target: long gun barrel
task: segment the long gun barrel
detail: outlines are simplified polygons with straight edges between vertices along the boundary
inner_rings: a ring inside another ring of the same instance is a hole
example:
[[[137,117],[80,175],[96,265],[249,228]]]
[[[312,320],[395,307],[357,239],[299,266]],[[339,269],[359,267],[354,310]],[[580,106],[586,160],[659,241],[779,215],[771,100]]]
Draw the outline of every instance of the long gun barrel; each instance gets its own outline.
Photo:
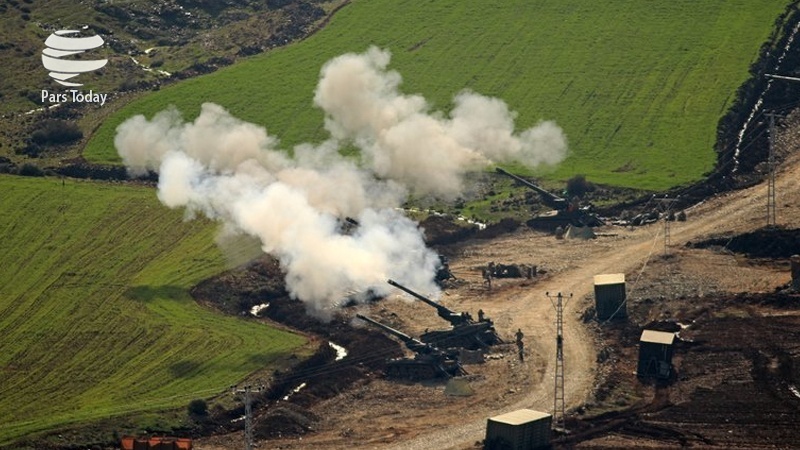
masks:
[[[400,339],[405,343],[406,347],[415,352],[424,353],[431,348],[424,343],[388,326],[374,320],[361,314],[356,314],[356,317],[365,321]]]
[[[557,210],[565,210],[569,208],[569,203],[567,200],[557,196],[526,180],[503,169],[496,166],[496,172],[507,176],[515,180],[538,193],[545,203],[550,207]]]
[[[468,317],[457,313],[440,304],[439,304],[424,296],[390,279],[387,282],[391,285],[396,287],[411,295],[429,305],[437,309],[438,315],[449,322],[454,326],[464,323],[469,323],[470,321]]]

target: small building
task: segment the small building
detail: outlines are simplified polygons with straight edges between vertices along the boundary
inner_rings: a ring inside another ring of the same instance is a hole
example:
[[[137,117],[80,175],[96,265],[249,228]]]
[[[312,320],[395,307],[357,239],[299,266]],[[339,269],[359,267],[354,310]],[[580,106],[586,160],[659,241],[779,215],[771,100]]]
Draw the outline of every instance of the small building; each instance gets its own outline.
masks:
[[[522,409],[493,417],[488,419],[484,449],[489,450],[497,449],[510,450],[532,450],[546,448],[550,445],[552,420],[552,414],[526,409]]]
[[[637,370],[637,375],[641,377],[653,377],[663,379],[669,378],[672,366],[673,345],[675,334],[670,332],[666,332],[650,330],[643,330],[640,340],[639,347],[639,358]]]
[[[625,276],[622,272],[617,274],[603,274],[594,276],[595,307],[598,320],[604,321],[611,319],[624,319],[627,317]]]

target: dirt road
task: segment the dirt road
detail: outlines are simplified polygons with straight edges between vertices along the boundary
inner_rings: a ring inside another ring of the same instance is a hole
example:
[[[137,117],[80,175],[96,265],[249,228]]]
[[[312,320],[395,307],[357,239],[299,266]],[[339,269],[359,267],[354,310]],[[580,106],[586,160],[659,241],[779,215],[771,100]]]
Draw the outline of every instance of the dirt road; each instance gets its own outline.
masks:
[[[646,270],[648,263],[665,253],[663,222],[632,230],[621,229],[597,231],[617,234],[588,242],[552,240],[542,248],[540,239],[530,236],[511,236],[473,246],[467,256],[453,262],[454,270],[459,271],[490,261],[547,261],[550,257],[556,272],[546,280],[530,288],[513,288],[504,290],[480,305],[500,327],[512,330],[521,328],[533,337],[533,344],[547,363],[543,381],[517,402],[497,409],[494,413],[499,414],[520,408],[528,408],[551,412],[553,408],[555,353],[555,312],[545,293],[572,293],[572,299],[565,308],[564,343],[566,400],[568,408],[579,405],[586,401],[594,387],[597,349],[590,333],[578,316],[589,304],[587,297],[593,291],[593,275],[608,273],[626,273],[629,297],[637,288],[637,273]],[[742,191],[725,194],[708,200],[687,210],[688,221],[670,223],[670,252],[690,241],[716,233],[752,230],[766,225],[766,185],[762,183]],[[451,449],[468,448],[484,437],[486,418],[481,418],[387,447],[394,450]],[[784,164],[776,179],[778,224],[798,217],[800,177],[800,160],[796,155]]]

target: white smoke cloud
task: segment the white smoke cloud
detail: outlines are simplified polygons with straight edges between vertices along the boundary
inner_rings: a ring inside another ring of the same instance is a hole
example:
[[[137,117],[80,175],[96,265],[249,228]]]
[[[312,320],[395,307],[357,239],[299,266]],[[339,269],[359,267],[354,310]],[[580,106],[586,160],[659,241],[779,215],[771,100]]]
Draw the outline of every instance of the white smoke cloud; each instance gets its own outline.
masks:
[[[565,158],[567,150],[566,137],[561,129],[552,121],[544,121],[516,135],[514,133],[514,121],[517,114],[509,110],[507,105],[500,99],[488,97],[468,91],[463,91],[454,98],[454,108],[451,113],[451,119],[449,130],[464,147],[477,149],[487,158],[495,162],[506,162],[515,161],[532,168],[545,164],[550,165],[558,164]]]
[[[226,234],[241,233],[258,238],[264,252],[277,256],[286,272],[287,289],[295,297],[305,301],[310,312],[325,318],[346,292],[371,290],[388,294],[387,278],[393,278],[421,292],[437,292],[433,279],[439,258],[425,246],[420,229],[397,210],[410,192],[454,198],[460,192],[464,173],[498,162],[515,160],[531,166],[558,163],[565,155],[566,141],[559,127],[548,121],[515,135],[513,114],[503,101],[464,91],[456,96],[450,116],[430,112],[424,97],[399,93],[400,75],[387,69],[390,53],[373,48],[362,54],[346,54],[332,60],[323,67],[314,102],[324,110],[331,139],[322,143],[295,146],[292,157],[279,149],[279,141],[262,127],[233,118],[222,106],[206,103],[193,123],[184,121],[177,110],[167,109],[149,120],[139,115],[119,125],[114,143],[130,172],[136,174],[152,170],[159,172],[158,199],[170,208],[186,208],[188,218],[199,213],[223,223]],[[339,152],[341,142],[353,143],[362,150],[360,160],[342,157]],[[354,216],[361,224],[350,234],[342,233],[341,218]]]
[[[334,58],[323,66],[314,101],[326,113],[325,126],[334,138],[351,141],[362,150],[362,156],[375,174],[412,186],[417,193],[453,198],[463,190],[462,181],[465,173],[496,163],[515,161],[531,167],[543,164],[556,164],[564,159],[567,148],[566,139],[561,129],[552,122],[543,122],[518,134],[514,133],[514,114],[502,100],[464,91],[454,98],[454,108],[449,117],[441,113],[429,112],[429,104],[420,95],[406,95],[398,92],[402,77],[396,72],[386,70],[391,58],[389,52],[372,47],[364,54],[347,54]]]
[[[366,187],[381,188],[380,182],[372,180],[358,190],[326,192],[336,181],[350,177],[343,167],[336,167],[330,172],[291,167],[274,174],[260,166],[242,162],[237,171],[225,173],[210,168],[183,152],[169,151],[164,154],[159,170],[159,199],[170,208],[185,207],[190,214],[200,213],[227,224],[228,232],[232,229],[258,238],[263,251],[277,257],[286,271],[287,288],[292,295],[307,302],[309,311],[320,317],[328,317],[332,306],[342,299],[345,292],[372,290],[388,294],[387,278],[395,277],[428,290],[436,290],[432,277],[439,260],[435,254],[426,248],[416,224],[394,209],[369,208],[371,201],[362,190]],[[350,235],[342,234],[336,203],[345,201],[348,196],[361,200],[366,207],[355,216],[361,225]],[[312,185],[321,191],[311,192]],[[307,174],[312,180],[305,180]]]
[[[275,170],[286,166],[290,162],[283,152],[275,151],[279,141],[275,138],[268,135],[265,129],[256,125],[242,121],[232,116],[221,106],[211,103],[204,103],[201,107],[201,113],[193,123],[184,123],[180,113],[175,108],[170,108],[155,115],[151,121],[140,115],[129,119],[118,127],[114,143],[124,163],[132,174],[141,174],[149,170],[157,171],[166,153],[170,151],[180,151],[213,170],[224,171],[233,171],[240,164],[246,161],[255,161],[267,168]]]

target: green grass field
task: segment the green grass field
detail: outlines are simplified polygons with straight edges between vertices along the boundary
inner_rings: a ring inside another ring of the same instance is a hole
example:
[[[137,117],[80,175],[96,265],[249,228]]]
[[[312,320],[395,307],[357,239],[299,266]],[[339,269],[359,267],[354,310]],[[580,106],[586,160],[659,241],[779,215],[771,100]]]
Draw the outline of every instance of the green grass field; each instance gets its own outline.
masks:
[[[174,407],[184,408],[191,399],[221,394],[230,385],[284,357],[306,341],[302,338],[250,321],[222,316],[202,308],[188,295],[187,288],[202,279],[225,269],[225,260],[213,242],[217,226],[205,220],[183,221],[182,212],[170,210],[160,205],[152,188],[83,182],[0,176],[0,279],[0,445],[31,433],[83,421]]]
[[[313,91],[323,62],[344,52],[362,52],[371,44],[390,49],[394,55],[391,66],[404,76],[403,92],[424,94],[437,109],[448,109],[452,95],[465,88],[504,99],[518,114],[518,129],[526,128],[543,119],[555,119],[565,130],[572,150],[569,158],[547,177],[563,180],[581,172],[592,182],[647,189],[662,189],[700,179],[713,165],[717,122],[731,104],[737,88],[748,78],[748,69],[772,31],[775,20],[785,8],[788,0],[734,0],[723,2],[700,2],[689,0],[662,2],[620,1],[600,4],[587,0],[510,0],[498,3],[475,0],[442,0],[423,2],[412,0],[356,0],[336,14],[326,28],[305,41],[248,60],[212,74],[182,82],[133,102],[103,124],[90,142],[84,155],[95,162],[119,162],[112,145],[115,126],[136,113],[151,115],[173,103],[190,118],[198,114],[201,102],[218,102],[243,119],[265,125],[270,132],[282,138],[285,145],[325,138],[321,112],[312,106]]]

